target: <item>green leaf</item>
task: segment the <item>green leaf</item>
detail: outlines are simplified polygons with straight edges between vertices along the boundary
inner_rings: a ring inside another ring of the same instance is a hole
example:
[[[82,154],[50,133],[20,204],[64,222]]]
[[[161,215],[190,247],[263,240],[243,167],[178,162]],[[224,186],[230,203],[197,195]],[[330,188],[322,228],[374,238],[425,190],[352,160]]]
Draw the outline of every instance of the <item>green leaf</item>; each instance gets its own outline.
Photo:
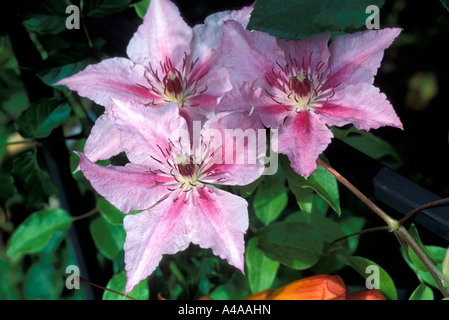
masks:
[[[268,258],[259,250],[256,247],[258,240],[257,236],[248,241],[245,256],[245,261],[247,268],[248,276],[250,287],[252,292],[255,293],[271,288],[272,285],[276,277],[277,271],[280,265],[278,261],[273,261]]]
[[[52,183],[48,175],[48,173],[40,169],[38,165],[35,153],[31,151],[28,151],[16,157],[12,163],[12,172],[16,178],[16,185],[19,191],[26,196],[28,207],[39,207],[40,204],[48,202],[47,201],[48,196],[57,192],[57,190]]]
[[[55,272],[54,268],[47,262],[42,262],[33,265],[28,272],[26,276],[24,286],[26,298],[30,300],[44,299],[45,300],[56,300],[63,289],[64,283],[62,276],[59,273]]]
[[[121,12],[128,8],[132,0],[90,0],[88,1],[84,1],[84,5],[83,12],[85,12],[87,16],[91,17],[100,18],[108,16],[117,13]]]
[[[73,75],[82,70],[90,64],[98,62],[94,57],[97,53],[86,44],[76,43],[65,45],[63,48],[50,52],[47,58],[39,67],[37,74],[44,83],[50,86],[54,86],[55,83],[62,79]],[[65,88],[61,84],[54,88]]]
[[[254,198],[253,204],[256,216],[266,225],[277,219],[276,218],[280,215],[287,205],[288,201],[288,197],[284,182],[279,175],[274,175],[270,176],[264,176],[264,178],[259,186]]]
[[[37,1],[31,0],[27,0],[21,5],[27,8],[28,15],[26,13],[23,23],[28,29],[43,35],[49,34],[53,35],[58,34],[66,30],[66,20],[69,15],[65,13],[67,6],[71,5],[71,2],[67,0],[43,0]]]
[[[419,279],[429,285],[437,289],[438,287],[430,273],[424,268],[426,270],[422,270],[419,268],[412,262],[407,258],[404,252],[401,247],[401,253],[404,259],[410,268],[415,271]],[[434,261],[436,267],[441,270],[442,262],[444,260],[446,249],[442,247],[434,246],[424,246],[426,254]],[[419,261],[420,265],[419,257],[413,260]]]
[[[22,278],[22,275],[19,268],[17,268],[17,263],[14,262],[0,254],[0,300],[20,300],[20,293],[18,289],[19,287],[17,281]]]
[[[301,270],[306,269],[312,266],[318,261],[324,245],[319,231],[312,227],[306,224],[298,222],[278,222],[269,225],[260,230],[258,234],[259,240],[257,247],[271,260],[278,261],[284,265],[297,270]]]
[[[313,0],[286,0],[282,1],[274,0],[258,0],[252,13],[248,28],[267,32],[280,38],[289,39],[304,39],[323,32],[334,31],[351,32],[364,25],[371,13],[366,13],[366,8],[370,5],[375,5],[381,8],[385,0],[323,0],[319,1]]]
[[[125,214],[123,213],[105,199],[103,198],[99,198],[97,202],[97,206],[103,216],[107,221],[109,223],[113,225],[123,225],[123,220],[125,216]]]
[[[127,279],[125,271],[122,271],[111,278],[106,287],[107,288],[116,291],[120,293],[124,293]],[[138,300],[149,300],[149,291],[148,284],[147,280],[142,280],[139,284],[135,286],[133,290],[128,294],[128,296]],[[108,291],[104,291],[103,300],[130,300],[121,295],[116,294]]]
[[[66,211],[58,208],[59,209],[44,210],[31,214],[15,231],[12,236],[8,245],[7,252],[8,257],[12,257],[20,253],[34,253],[43,249],[48,243],[53,233],[60,231],[66,231],[70,226],[72,220]]]
[[[14,182],[13,176],[5,171],[0,169],[0,200],[5,201],[11,197],[17,192]]]
[[[427,256],[435,263],[436,262],[429,251],[424,245],[421,240],[416,227],[413,223],[408,230],[410,234],[414,239]],[[413,263],[419,270],[427,272],[427,269],[416,254],[415,253],[409,246],[408,249],[408,254]]]
[[[32,138],[41,138],[46,137],[50,134],[52,130],[64,123],[69,117],[71,109],[67,103],[54,99],[44,99],[30,105],[17,119],[16,126],[19,132],[23,137]]]
[[[434,300],[434,295],[432,289],[423,283],[421,283],[414,291],[411,295],[409,299],[410,300]]]
[[[444,7],[448,10],[449,10],[449,0],[441,0],[442,3]]]
[[[231,278],[223,284],[218,286],[211,292],[210,297],[214,300],[241,300],[245,298],[251,294],[250,290],[246,287],[242,286],[247,282],[243,274],[239,272],[240,273],[234,273]]]
[[[374,267],[374,270],[379,270],[378,275],[379,277],[378,282],[379,286],[377,289],[383,293],[387,299],[393,300],[397,300],[397,293],[396,288],[392,279],[384,269],[374,262],[365,258],[357,256],[347,257],[347,263],[363,277],[368,280],[371,280],[371,276],[375,278],[376,273],[370,270],[369,268]]]
[[[145,15],[150,4],[151,0],[143,0],[141,1],[131,5],[132,6],[133,6],[138,16],[143,19]]]
[[[296,173],[291,167],[289,159],[284,155],[280,155],[280,164],[282,171],[287,179],[290,188],[297,198],[298,203],[304,201],[300,194],[304,192],[303,189],[311,189],[318,193],[340,216],[341,213],[338,186],[335,177],[319,164],[317,168],[307,179]]]
[[[125,240],[126,234],[123,226],[110,225],[102,216],[91,222],[90,227],[90,231],[96,246],[104,256],[111,260],[115,260],[118,256],[123,247]]]

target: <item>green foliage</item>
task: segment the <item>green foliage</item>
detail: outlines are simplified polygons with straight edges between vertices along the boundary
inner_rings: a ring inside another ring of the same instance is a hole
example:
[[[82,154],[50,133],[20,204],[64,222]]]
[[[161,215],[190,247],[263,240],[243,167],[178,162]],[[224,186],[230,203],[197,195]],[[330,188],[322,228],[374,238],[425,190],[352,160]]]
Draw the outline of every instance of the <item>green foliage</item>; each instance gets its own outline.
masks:
[[[276,222],[265,227],[258,232],[259,241],[257,246],[270,260],[278,261],[284,265],[297,270],[301,270],[309,268],[318,262],[321,253],[324,245],[320,232],[312,226],[303,223],[295,222]]]
[[[276,218],[280,215],[287,205],[288,199],[287,191],[284,185],[284,179],[278,173],[277,175],[265,176],[259,186],[255,195],[253,204],[256,216],[266,225],[277,219]]]
[[[109,224],[114,225],[123,225],[123,220],[125,216],[126,215],[116,208],[105,199],[103,198],[99,198],[97,202],[97,206],[103,216]]]
[[[37,208],[41,207],[43,203],[46,203],[49,196],[56,193],[56,189],[51,182],[48,173],[40,168],[37,162],[36,154],[32,151],[28,151],[16,157],[12,162],[12,172],[15,177],[16,185],[18,189],[27,199],[27,205],[31,208]]]
[[[41,138],[49,136],[52,130],[64,123],[68,118],[70,114],[71,108],[66,102],[55,99],[44,99],[32,104],[21,114],[17,120],[16,125],[19,132],[23,137],[32,138]]]
[[[316,192],[340,215],[341,213],[338,186],[335,178],[325,169],[319,165],[316,171],[311,174],[307,179],[299,175],[291,168],[290,163],[287,157],[283,155],[280,155],[280,165],[283,173],[287,179],[290,188],[297,198],[298,203],[303,204],[308,201],[310,201],[310,192],[306,193],[307,198],[305,199],[303,193],[302,195],[304,189],[311,189]]]
[[[115,260],[123,249],[123,245],[125,241],[126,234],[123,226],[109,224],[103,217],[99,217],[91,222],[90,227],[90,231],[94,240],[95,244],[101,253],[106,257],[111,260]]]
[[[415,290],[410,297],[409,300],[434,300],[434,295],[432,289],[423,283],[420,283],[420,284]]]
[[[143,19],[148,8],[150,4],[151,0],[142,0],[132,5],[134,8],[138,16]]]
[[[280,264],[277,261],[273,261],[266,257],[261,251],[256,248],[258,240],[258,238],[254,237],[249,240],[247,244],[245,256],[245,261],[247,268],[248,277],[249,283],[252,293],[255,293],[271,288],[274,281]]]
[[[121,273],[115,274],[107,284],[106,288],[124,294],[125,290],[126,282],[126,274],[123,270]],[[149,289],[147,280],[142,280],[127,296],[131,297],[138,300],[149,300]],[[114,293],[108,291],[104,291],[103,300],[129,300],[125,296]]]
[[[23,5],[27,6],[28,12],[23,22],[24,25],[30,30],[38,33],[42,35],[52,34],[53,35],[61,33],[66,30],[65,22],[68,16],[65,11],[67,7],[72,4],[69,0],[46,0],[40,1],[26,0]]]
[[[0,200],[3,202],[12,197],[17,191],[14,184],[14,179],[12,175],[5,171],[0,169]]]
[[[347,257],[347,263],[363,277],[369,281],[372,275],[375,279],[377,275],[376,271],[369,270],[370,267],[374,267],[374,270],[378,270],[379,281],[379,285],[378,289],[382,292],[387,299],[393,300],[397,300],[397,293],[396,288],[392,279],[385,270],[376,263],[372,261],[362,257],[357,256]]]
[[[336,31],[351,32],[364,25],[366,20],[370,16],[365,11],[368,5],[376,5],[380,8],[384,4],[384,0],[343,0],[339,1],[329,0],[318,1],[312,0],[286,0],[282,1],[274,0],[258,0],[252,13],[248,28],[267,32],[280,38],[287,39],[303,39],[321,33],[331,31]]]
[[[91,0],[87,1],[84,1],[84,6],[83,11],[87,16],[91,17],[100,18],[104,17],[120,12],[124,10],[128,7],[132,0]]]
[[[53,233],[57,231],[66,231],[70,226],[72,220],[65,210],[59,209],[44,210],[34,213],[23,222],[16,230],[12,236],[7,249],[7,253],[8,257],[12,257],[18,254],[33,253],[40,251],[48,244]]]
[[[48,300],[54,300],[58,298],[64,287],[64,282],[61,274],[56,273],[53,268],[51,264],[46,261],[42,261],[33,265],[29,270],[26,276],[25,281],[25,295],[26,299],[33,300],[39,299]]]
[[[50,52],[47,58],[39,67],[37,74],[42,81],[49,86],[53,86],[61,79],[71,76],[84,69],[90,64],[98,62],[95,58],[92,57],[93,51],[89,46],[84,44],[75,43],[73,44],[68,44],[62,48]],[[58,88],[63,88],[63,86],[55,86]]]

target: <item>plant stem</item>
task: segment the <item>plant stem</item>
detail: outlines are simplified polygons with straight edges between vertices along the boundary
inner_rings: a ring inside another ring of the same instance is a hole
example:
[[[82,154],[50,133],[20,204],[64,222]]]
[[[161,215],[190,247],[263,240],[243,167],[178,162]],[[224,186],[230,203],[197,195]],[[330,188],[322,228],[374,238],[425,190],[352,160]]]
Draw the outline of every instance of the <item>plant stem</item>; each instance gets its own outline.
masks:
[[[118,295],[122,296],[131,300],[138,300],[134,298],[126,295],[124,294],[111,289],[109,289],[91,282],[82,278],[83,277],[79,277],[79,280],[82,282],[98,288],[111,292]]]
[[[392,218],[388,215],[361,192],[345,178],[328,164],[322,160],[323,159],[318,158],[317,162],[333,175],[337,179],[357,196],[361,200],[371,209],[383,219],[393,230],[397,228],[397,221]]]
[[[399,221],[398,225],[401,226],[410,218],[415,214],[422,210],[423,210],[427,208],[439,205],[444,203],[449,202],[449,198],[445,198],[443,199],[442,199],[425,204],[416,208],[408,213]]]
[[[99,212],[99,209],[97,208],[95,208],[86,213],[78,216],[72,217],[72,222],[74,222],[82,219],[87,218]]]
[[[345,178],[328,164],[319,158],[317,162],[333,175],[338,180],[350,190],[382,219],[386,222],[393,232],[409,246],[415,253],[427,269],[439,288],[444,297],[449,297],[449,293],[443,284],[442,281],[449,283],[449,279],[435,266],[418,244],[403,226],[389,216],[362,193]]]

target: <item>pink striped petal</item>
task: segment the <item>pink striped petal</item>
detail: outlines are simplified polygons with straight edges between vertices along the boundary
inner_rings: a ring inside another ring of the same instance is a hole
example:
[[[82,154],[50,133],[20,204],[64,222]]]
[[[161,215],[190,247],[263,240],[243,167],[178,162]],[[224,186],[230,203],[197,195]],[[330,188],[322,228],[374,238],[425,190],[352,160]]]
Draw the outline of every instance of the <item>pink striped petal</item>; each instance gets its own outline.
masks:
[[[289,41],[282,39],[278,39],[277,44],[284,50],[286,59],[290,58],[299,66],[304,66],[305,71],[310,71],[310,73],[322,71],[321,72],[326,70],[330,54],[328,47],[328,42],[332,33],[324,33],[313,37],[302,40],[297,40]],[[320,71],[316,71],[318,67]]]
[[[234,20],[241,24],[245,29],[249,21],[250,15],[253,9],[253,6],[249,6],[238,10],[231,10],[219,12],[210,15],[205,19],[205,23],[194,26],[191,47],[190,61],[192,62],[199,58],[198,62],[199,66],[196,68],[195,73],[200,74],[205,71],[203,67],[215,64],[217,57],[216,52],[220,46],[223,32],[222,28],[225,21],[230,20]],[[220,67],[223,65],[217,65]]]
[[[278,61],[281,65],[286,65],[283,50],[277,46],[275,37],[263,32],[244,30],[241,24],[235,21],[226,21],[223,26],[223,36],[220,51],[221,58],[223,63],[230,73],[231,81],[233,85],[247,81],[252,83],[258,80],[265,84],[265,75],[269,76],[273,67],[274,67]]]
[[[163,254],[174,254],[187,248],[190,242],[189,233],[191,229],[191,225],[187,224],[185,220],[185,205],[183,202],[185,195],[183,192],[182,198],[174,201],[175,194],[173,194],[152,208],[137,214],[126,216],[124,220],[124,226],[126,233],[126,238],[124,246],[125,256],[125,267],[127,278],[125,290],[126,295],[141,281],[153,273],[162,258]]]
[[[184,137],[184,142],[188,144],[189,136],[186,120],[179,116],[178,108],[175,103],[170,103],[163,107],[158,108],[146,107],[141,105],[113,100],[112,107],[112,114],[115,120],[115,124],[120,133],[121,144],[130,162],[150,167],[155,169],[160,167],[165,162],[168,155],[165,150],[170,148],[170,141],[178,141],[180,137]]]
[[[195,86],[197,91],[201,93],[189,99],[189,105],[203,113],[207,115],[211,115],[217,105],[219,100],[224,94],[226,92],[232,89],[232,86],[229,79],[229,75],[228,71],[224,68],[217,68],[211,65],[207,71],[207,75],[203,77],[199,80]]]
[[[211,140],[214,152],[216,149],[215,157],[210,160],[214,163],[211,167],[211,170],[216,170],[216,173],[210,175],[201,181],[229,185],[247,185],[260,177],[264,169],[264,157],[266,153],[266,130],[257,116],[253,115],[249,116],[246,114],[238,112],[228,114],[222,113],[205,124],[201,134],[204,139],[206,144]]]
[[[292,168],[300,175],[307,177],[315,171],[317,167],[316,161],[319,155],[324,151],[331,141],[333,136],[330,130],[322,123],[314,112],[302,111],[289,117],[279,131],[279,142],[278,144],[279,152],[287,155],[290,160]]]
[[[285,108],[271,99],[262,88],[252,86],[248,81],[240,84],[235,85],[233,89],[225,94],[217,107],[217,112],[228,112],[243,111],[247,114],[252,114],[259,115],[264,125],[270,128],[277,128],[284,122],[284,118],[290,113]]]
[[[72,76],[61,80],[55,84],[67,86],[70,90],[75,91],[81,96],[86,97],[94,101],[98,104],[107,107],[109,106],[111,98],[126,101],[130,100],[142,103],[147,103],[159,98],[145,88],[148,84],[144,76],[145,70],[143,66],[134,64],[130,60],[123,58],[111,58],[94,65],[90,65],[83,70]]]
[[[325,105],[317,109],[323,122],[330,126],[343,126],[349,123],[353,123],[357,128],[365,130],[376,129],[382,126],[390,126],[402,128],[402,124],[392,106],[385,96],[378,88],[366,83],[351,85],[345,87],[341,90],[336,92],[334,97]]]
[[[343,85],[360,83],[367,83],[372,84],[384,54],[384,50],[388,48],[401,31],[399,28],[387,28],[379,30],[370,30],[337,36],[333,41],[330,47],[331,56],[329,62],[329,66],[332,70],[332,74],[325,84],[326,89],[337,85],[341,82]]]
[[[160,62],[165,63],[167,58],[171,60],[174,67],[180,69],[185,53],[189,54],[189,48],[192,35],[192,30],[185,22],[181,16],[179,11],[175,4],[168,0],[152,0],[145,16],[142,24],[132,38],[127,48],[127,54],[132,61],[147,66],[149,62],[155,68],[160,68]]]
[[[162,182],[172,181],[173,179],[166,177],[161,177],[148,172],[148,167],[133,164],[129,164],[125,166],[112,166],[104,167],[91,162],[83,153],[77,152],[80,157],[80,169],[96,191],[107,200],[121,211],[127,213],[137,210],[143,210],[150,207],[162,199],[168,192],[167,187],[160,184]]]
[[[118,128],[116,129],[113,117],[109,114],[105,113],[97,119],[87,139],[84,149],[84,154],[90,161],[95,162],[99,160],[104,160],[118,154],[123,151],[121,144]]]
[[[214,254],[226,260],[232,265],[244,272],[244,253],[245,249],[244,240],[244,235],[246,232],[249,224],[248,219],[247,202],[242,198],[227,192],[218,189],[209,185],[206,189],[198,190],[199,194],[193,201],[188,203],[186,210],[188,213],[188,223],[191,227],[190,235],[192,243],[199,245],[202,248],[211,248]]]

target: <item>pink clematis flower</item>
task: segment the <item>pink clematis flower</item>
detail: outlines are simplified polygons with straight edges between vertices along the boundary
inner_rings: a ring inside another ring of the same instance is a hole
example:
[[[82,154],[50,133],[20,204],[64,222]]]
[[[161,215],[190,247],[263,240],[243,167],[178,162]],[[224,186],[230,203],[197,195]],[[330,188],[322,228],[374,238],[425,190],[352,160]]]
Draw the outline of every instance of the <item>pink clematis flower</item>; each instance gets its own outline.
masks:
[[[294,170],[305,177],[309,176],[317,167],[316,160],[329,144],[333,136],[328,126],[342,126],[352,122],[358,129],[368,130],[386,126],[403,127],[387,97],[373,85],[374,77],[380,64],[384,51],[400,33],[399,28],[389,28],[381,30],[372,30],[337,36],[328,48],[330,33],[321,34],[304,40],[294,41],[282,40],[263,32],[244,30],[239,24],[229,21],[224,23],[221,53],[223,61],[229,72],[234,88],[224,96],[216,111],[246,110],[258,114],[265,126],[279,130],[279,152],[288,155]]]
[[[56,85],[63,85],[107,108],[105,114],[99,117],[86,143],[84,151],[87,157],[93,161],[107,159],[123,151],[120,144],[118,131],[115,129],[109,106],[110,98],[140,103],[148,107],[162,107],[171,102],[176,103],[180,109],[180,114],[187,119],[190,127],[193,120],[205,121],[213,113],[218,101],[226,91],[231,89],[228,72],[218,61],[218,57],[215,53],[220,45],[223,21],[233,19],[245,27],[248,23],[252,6],[236,11],[219,12],[206,18],[205,23],[191,28],[183,20],[177,7],[169,0],[152,0],[143,21],[131,40],[127,48],[128,58],[111,58],[90,66],[73,76],[60,80]]]
[[[257,179],[264,170],[263,157],[265,152],[252,143],[244,142],[243,152],[239,152],[237,143],[228,144],[225,140],[227,130],[257,128],[257,122],[255,117],[244,118],[236,113],[222,114],[213,120],[207,121],[201,130],[197,145],[190,137],[186,120],[179,115],[178,107],[173,103],[167,104],[163,109],[147,108],[142,105],[114,100],[111,106],[111,113],[120,136],[121,144],[130,162],[124,166],[113,166],[103,167],[92,162],[83,153],[79,153],[81,170],[97,192],[124,213],[129,213],[136,210],[145,210],[133,215],[127,215],[124,220],[124,227],[127,235],[124,247],[127,278],[126,293],[155,270],[164,254],[173,254],[187,248],[190,242],[196,244],[203,248],[211,248],[214,254],[224,259],[243,272],[244,266],[244,235],[248,226],[247,202],[242,198],[219,189],[210,184],[245,185]],[[227,151],[219,148],[229,149],[234,159],[231,164],[226,162]],[[148,126],[149,120],[157,117],[158,121]],[[250,159],[250,155],[255,155],[255,159]]]

